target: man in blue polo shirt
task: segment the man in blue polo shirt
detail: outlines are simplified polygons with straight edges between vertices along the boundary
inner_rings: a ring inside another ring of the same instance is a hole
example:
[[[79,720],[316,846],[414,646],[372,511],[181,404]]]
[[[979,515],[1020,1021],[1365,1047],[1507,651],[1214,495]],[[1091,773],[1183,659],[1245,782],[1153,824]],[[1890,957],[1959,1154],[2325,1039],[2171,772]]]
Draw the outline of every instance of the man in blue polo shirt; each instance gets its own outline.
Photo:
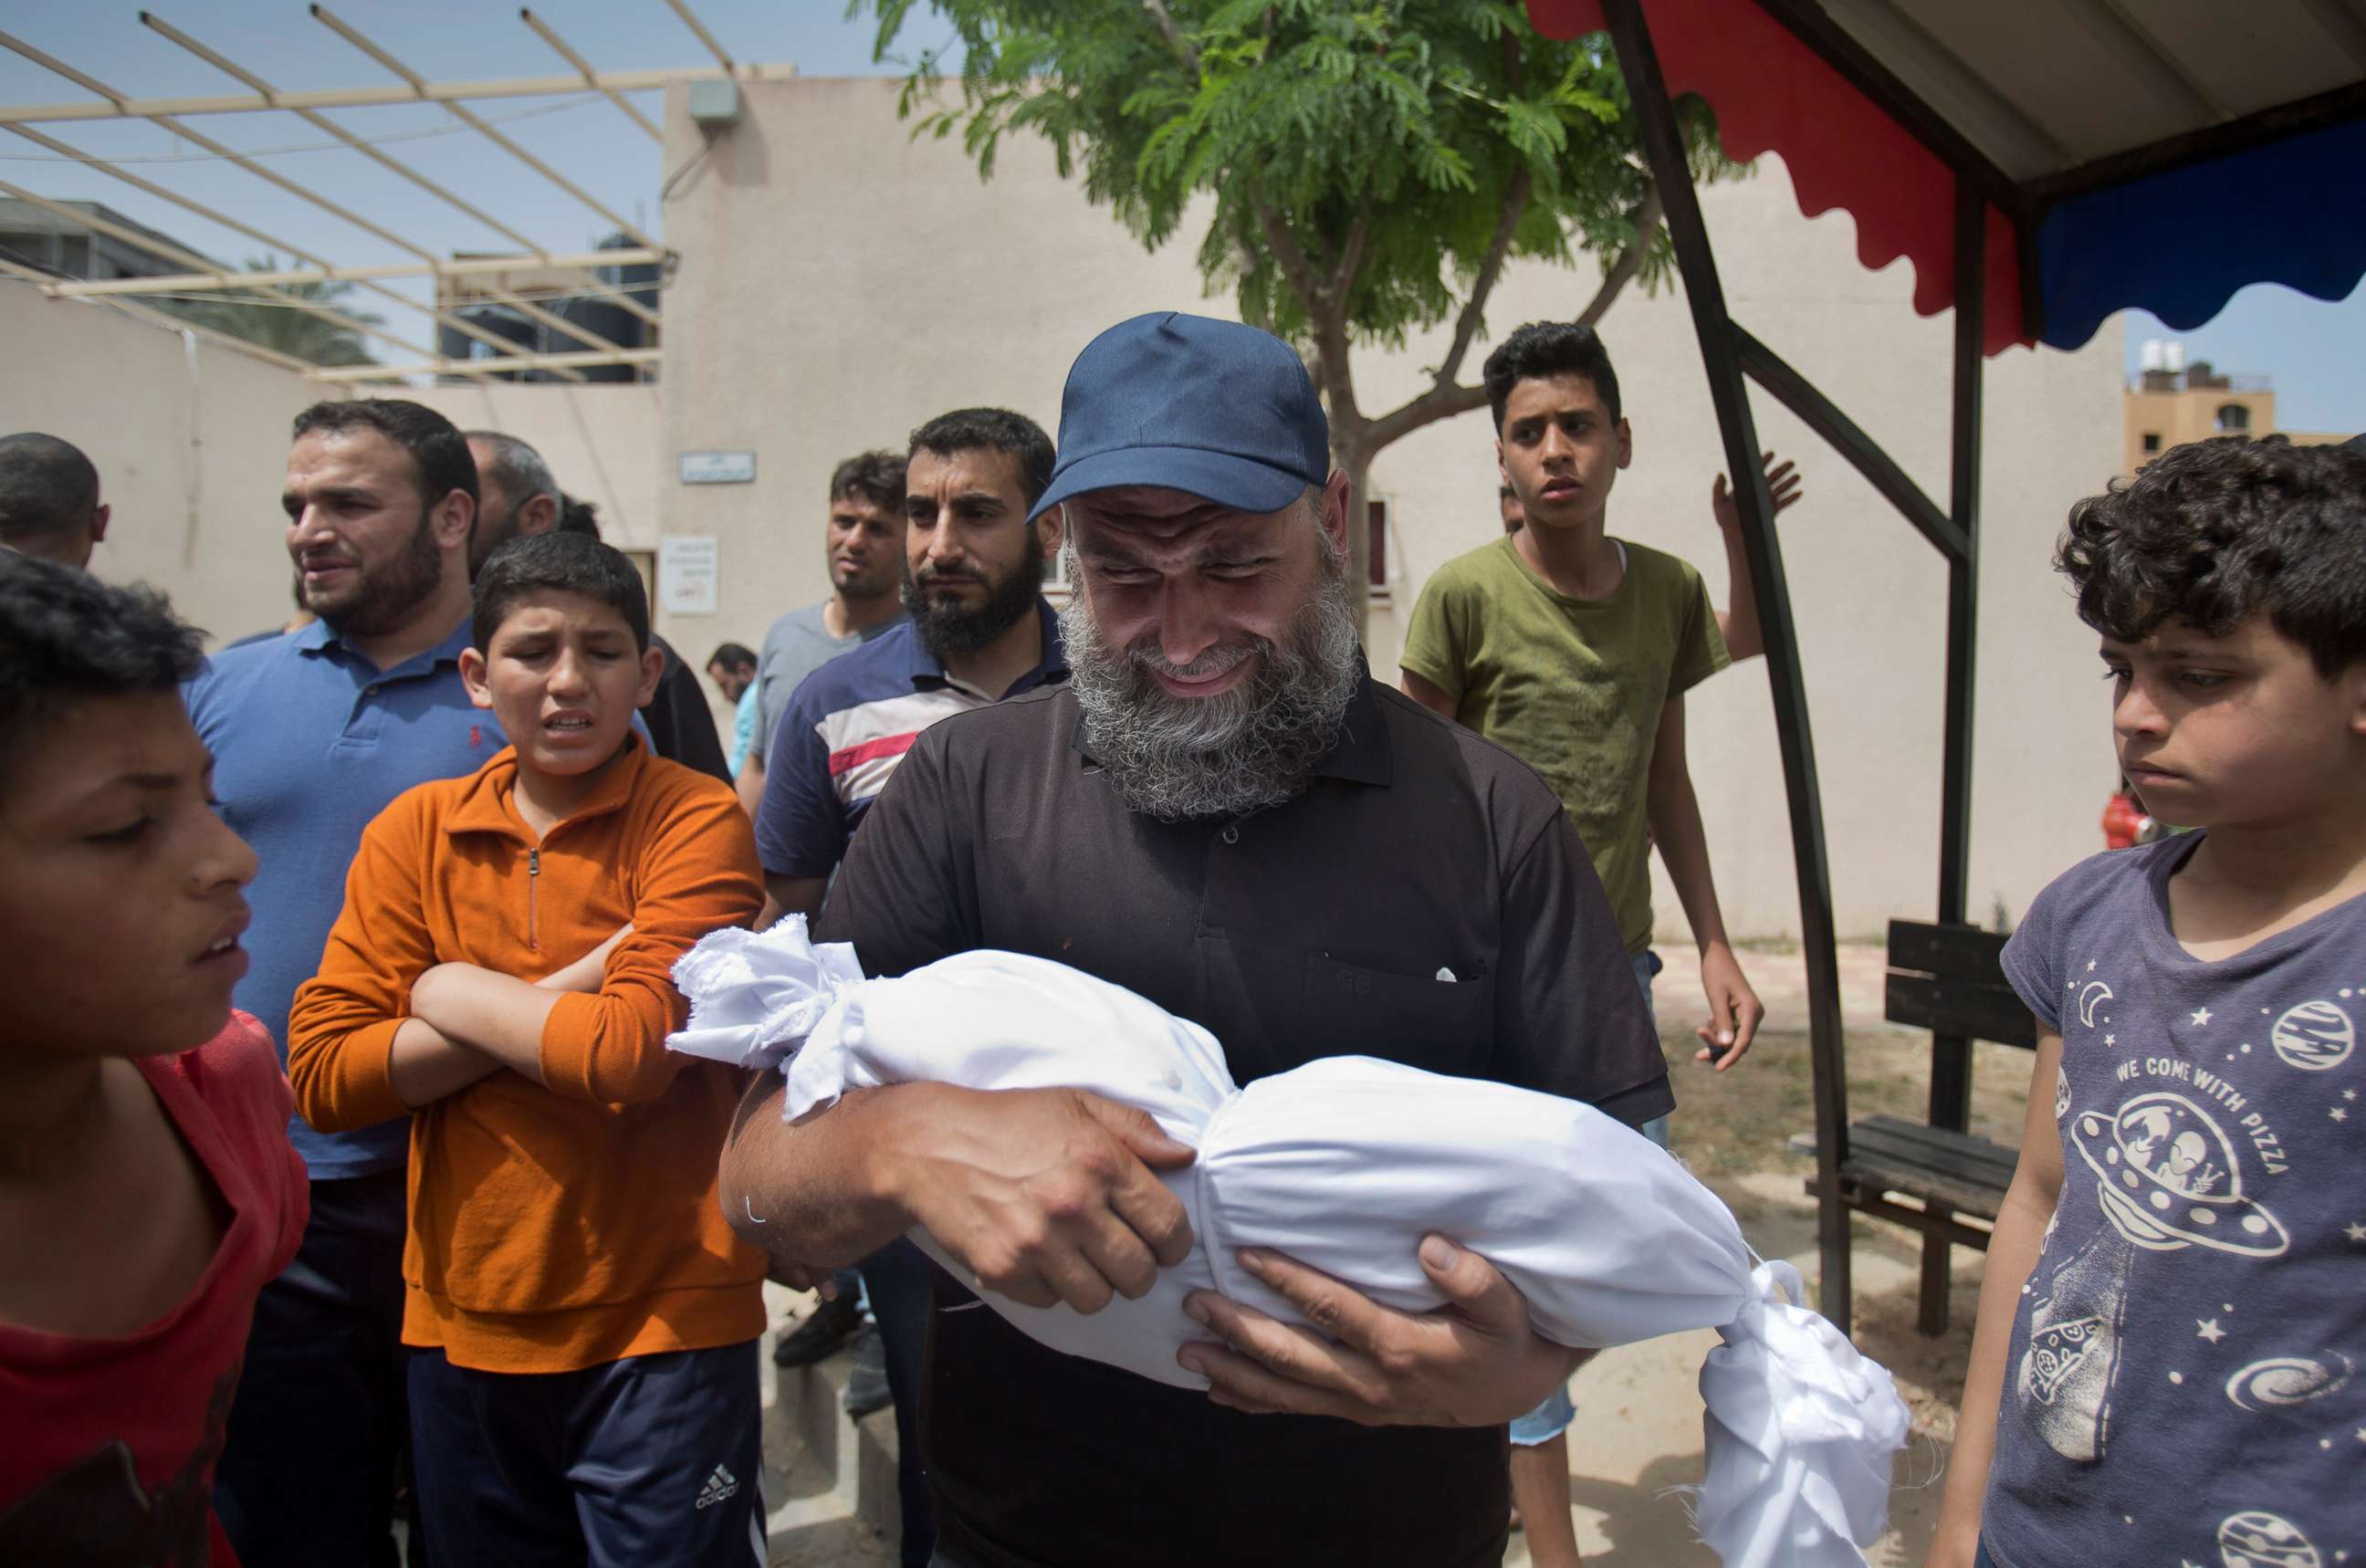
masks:
[[[298,415],[282,501],[302,601],[319,619],[299,631],[219,653],[186,688],[191,718],[216,760],[214,785],[224,818],[256,849],[261,869],[249,892],[251,966],[233,1000],[265,1023],[285,1055],[287,1016],[296,987],[315,972],[364,827],[398,795],[418,784],[470,773],[507,745],[490,713],[471,706],[456,663],[469,636],[468,547],[478,503],[478,471],[462,434],[438,412],[405,400],[323,401]],[[217,1475],[217,1510],[245,1568],[393,1562],[391,1514],[398,1459],[406,1444],[400,1340],[407,1120],[332,1136],[295,1120],[289,1134],[310,1170],[310,1219],[298,1259],[262,1293]]]
[[[1056,615],[1041,596],[1041,582],[1059,543],[1057,514],[1031,524],[1032,505],[1049,482],[1055,457],[1053,441],[1033,421],[1006,410],[973,408],[939,416],[912,434],[905,479],[906,620],[817,670],[794,690],[772,739],[756,834],[773,915],[816,912],[851,837],[913,739],[930,723],[1067,679]],[[930,1299],[926,1260],[900,1239],[862,1262],[860,1272],[877,1325],[898,1426],[903,1534],[900,1551],[905,1568],[926,1568],[936,1535],[916,1417]],[[874,1400],[858,1397],[862,1357],[848,1402],[858,1414]]]

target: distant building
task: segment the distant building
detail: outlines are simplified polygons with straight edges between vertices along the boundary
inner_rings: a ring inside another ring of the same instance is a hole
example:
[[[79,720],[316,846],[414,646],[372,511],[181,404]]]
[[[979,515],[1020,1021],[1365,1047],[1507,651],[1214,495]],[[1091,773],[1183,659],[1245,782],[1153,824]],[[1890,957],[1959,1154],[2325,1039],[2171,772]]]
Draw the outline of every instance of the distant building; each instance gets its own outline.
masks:
[[[2164,450],[2192,441],[2225,434],[2256,436],[2280,433],[2301,444],[2337,443],[2356,433],[2332,434],[2281,430],[2276,422],[2275,391],[2267,376],[2222,374],[2207,360],[2186,362],[2181,343],[2149,339],[2141,345],[2139,378],[2126,389],[2124,474],[2132,475]]]
[[[0,198],[0,254],[48,272],[81,281],[181,275],[193,270],[184,258],[195,249],[96,202],[65,201],[55,204],[117,229],[152,238],[153,246],[132,243],[49,209],[22,199]]]
[[[532,354],[558,354],[580,351],[595,345],[515,308],[511,299],[523,299],[623,348],[658,347],[658,331],[608,296],[583,289],[584,273],[570,269],[538,267],[531,256],[520,255],[516,266],[498,272],[453,275],[438,279],[437,308]],[[645,264],[595,268],[591,278],[653,310],[659,309],[661,268]],[[499,350],[445,323],[439,333],[440,351],[447,357],[488,362],[499,357]],[[585,367],[580,374],[591,382],[654,379],[654,370],[630,365]],[[560,379],[549,370],[503,372],[501,379],[542,382]],[[632,243],[623,235],[613,235],[599,244],[603,251],[627,248]],[[455,260],[498,260],[506,253],[456,253]],[[439,378],[446,385],[468,378],[445,376]]]

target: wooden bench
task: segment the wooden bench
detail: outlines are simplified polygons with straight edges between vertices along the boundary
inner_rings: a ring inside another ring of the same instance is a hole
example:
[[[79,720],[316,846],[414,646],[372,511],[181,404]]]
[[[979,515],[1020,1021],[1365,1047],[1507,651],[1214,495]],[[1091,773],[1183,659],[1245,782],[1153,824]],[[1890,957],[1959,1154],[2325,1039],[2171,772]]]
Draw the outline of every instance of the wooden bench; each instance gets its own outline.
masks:
[[[2034,1050],[2036,1041],[2034,1020],[2003,976],[2000,960],[2005,936],[1971,927],[1895,920],[1889,926],[1885,1014],[1888,1021],[1932,1030],[1933,1038],[1930,1115],[1923,1123],[1883,1114],[1847,1123],[1845,1061],[1818,1062],[1844,1129],[1839,1139],[1836,1190],[1826,1191],[1820,1176],[1806,1184],[1811,1196],[1921,1231],[1923,1238],[1917,1327],[1927,1336],[1944,1333],[1948,1324],[1951,1250],[1956,1245],[1986,1249],[1991,1226],[2015,1168],[2017,1150],[1968,1133],[1970,1042],[1977,1039]],[[1847,1258],[1823,1260],[1825,1279],[1847,1278]],[[1813,1156],[1817,1145],[1812,1136],[1793,1139],[1792,1147]],[[1826,1225],[1823,1234],[1844,1238],[1846,1227]]]

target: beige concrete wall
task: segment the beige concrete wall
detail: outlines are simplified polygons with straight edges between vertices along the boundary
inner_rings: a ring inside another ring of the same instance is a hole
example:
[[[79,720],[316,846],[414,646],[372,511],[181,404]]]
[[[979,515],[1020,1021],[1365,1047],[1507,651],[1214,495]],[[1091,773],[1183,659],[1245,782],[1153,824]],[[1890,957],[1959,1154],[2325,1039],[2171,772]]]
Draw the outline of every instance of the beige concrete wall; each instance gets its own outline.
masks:
[[[757,638],[772,614],[824,592],[819,533],[829,466],[860,447],[897,444],[920,419],[963,403],[1001,402],[1053,424],[1067,364],[1093,333],[1132,312],[1169,307],[1227,314],[1229,300],[1203,299],[1191,260],[1198,225],[1155,255],[1056,176],[1048,150],[1023,137],[1006,141],[995,180],[982,185],[956,142],[913,141],[894,115],[894,83],[813,79],[744,85],[748,114],[669,201],[666,232],[682,258],[669,297],[665,435],[670,450],[743,446],[759,454],[753,486],[664,489],[663,529],[721,538],[721,614],[666,622],[682,647]],[[2095,819],[2114,776],[2090,644],[2049,570],[2047,551],[2067,506],[2116,471],[2123,442],[2121,336],[2115,325],[2075,355],[2017,350],[1989,362],[1973,906],[1982,919],[1997,899],[2017,917],[2044,881],[2099,844]],[[1802,460],[1809,498],[1783,522],[1816,728],[1841,929],[1871,934],[1892,914],[1928,914],[1934,900],[1944,580],[1938,558],[1838,459],[1763,397],[1756,401],[1767,441]],[[1704,193],[1736,314],[1865,423],[1935,499],[1947,496],[1949,320],[1915,317],[1908,268],[1865,269],[1848,217],[1801,218],[1778,160],[1766,159],[1757,178]],[[1630,291],[1605,321],[1636,429],[1637,460],[1615,498],[1613,529],[1693,558],[1723,603],[1727,574],[1707,498],[1721,451],[1681,293]],[[1797,904],[1779,763],[1760,663],[1711,682],[1688,704],[1692,759],[1729,924],[1741,934],[1796,931]],[[1495,535],[1492,437],[1482,412],[1421,431],[1380,458],[1373,487],[1395,504],[1399,612],[1440,562]],[[1594,276],[1526,265],[1510,271],[1489,314],[1496,336],[1523,320],[1573,313],[1593,293]],[[1364,406],[1382,408],[1414,390],[1440,344],[1430,337],[1362,360]],[[1369,628],[1375,674],[1393,681],[1402,615],[1380,611]],[[677,96],[669,107],[669,167],[698,147]],[[1680,938],[1684,921],[1662,886],[1661,929]]]
[[[278,500],[293,416],[314,400],[344,394],[250,355],[198,341],[193,356],[180,333],[95,305],[49,299],[18,280],[0,279],[0,341],[8,346],[0,381],[0,432],[39,429],[73,442],[93,457],[114,517],[92,569],[109,581],[150,582],[168,592],[182,614],[220,642],[283,622],[290,613],[290,572]],[[536,446],[567,489],[598,502],[605,536],[624,549],[656,549],[661,452],[655,386],[531,384],[405,388],[398,393],[435,408],[465,428],[501,428]]]
[[[93,570],[109,581],[147,581],[169,593],[180,614],[222,641],[280,624],[291,614],[290,572],[278,500],[291,421],[321,392],[300,376],[239,352],[197,341],[193,354],[181,334],[95,305],[45,299],[31,284],[0,278],[0,431],[42,430],[73,443],[92,457],[113,513],[108,536],[94,555]]]

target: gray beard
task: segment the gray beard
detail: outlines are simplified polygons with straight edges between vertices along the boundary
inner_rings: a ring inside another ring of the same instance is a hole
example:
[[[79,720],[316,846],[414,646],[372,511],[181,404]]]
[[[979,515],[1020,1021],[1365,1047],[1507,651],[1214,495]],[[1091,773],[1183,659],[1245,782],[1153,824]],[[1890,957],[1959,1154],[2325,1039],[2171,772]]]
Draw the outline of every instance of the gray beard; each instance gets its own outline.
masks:
[[[1256,671],[1236,687],[1207,698],[1175,697],[1156,682],[1149,664],[1158,657],[1154,643],[1116,650],[1103,639],[1080,588],[1060,613],[1070,685],[1083,712],[1086,744],[1129,809],[1166,821],[1240,816],[1282,804],[1301,792],[1333,749],[1363,674],[1359,645],[1342,571],[1329,562],[1324,579],[1281,644],[1253,637],[1218,651],[1213,669],[1228,667],[1247,649],[1261,658]],[[1079,581],[1071,559],[1070,581]]]

